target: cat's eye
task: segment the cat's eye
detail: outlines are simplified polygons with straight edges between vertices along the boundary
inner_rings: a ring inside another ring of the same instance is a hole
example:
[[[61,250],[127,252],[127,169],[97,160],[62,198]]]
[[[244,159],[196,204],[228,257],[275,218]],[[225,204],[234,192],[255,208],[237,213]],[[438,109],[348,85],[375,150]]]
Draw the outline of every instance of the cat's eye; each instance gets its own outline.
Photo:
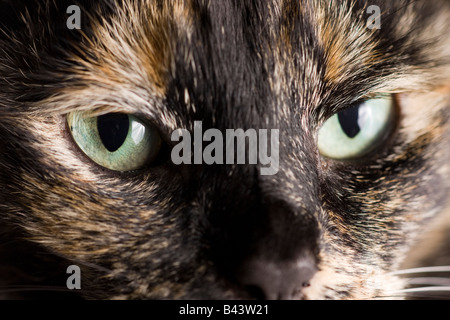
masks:
[[[162,140],[157,130],[152,126],[132,115],[117,113],[112,113],[94,117],[90,117],[80,112],[75,112],[68,114],[67,119],[68,125],[74,140],[81,150],[92,160],[98,164],[110,170],[124,172],[141,169],[152,162],[158,155],[161,148]]]
[[[361,158],[367,155],[382,144],[391,131],[393,127],[395,116],[395,106],[392,96],[366,100],[358,105],[340,112],[328,119],[319,131],[318,136],[318,147],[321,154],[325,157],[337,160],[353,160]]]

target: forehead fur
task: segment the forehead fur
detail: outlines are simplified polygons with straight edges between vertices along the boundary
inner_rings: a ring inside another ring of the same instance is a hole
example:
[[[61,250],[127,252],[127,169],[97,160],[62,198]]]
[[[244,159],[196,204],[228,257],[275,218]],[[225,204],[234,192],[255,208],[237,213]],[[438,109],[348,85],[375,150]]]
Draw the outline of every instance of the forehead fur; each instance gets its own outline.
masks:
[[[191,23],[192,15],[190,1],[130,1],[124,2],[116,8],[113,15],[92,20],[89,27],[94,35],[90,37],[84,37],[83,41],[73,59],[85,67],[83,81],[100,82],[105,85],[115,86],[119,85],[143,87],[147,86],[155,94],[161,96],[165,95],[170,72],[173,72],[174,56],[180,34],[188,34],[192,28]]]
[[[42,100],[45,94],[50,94],[48,102],[44,104],[49,112],[65,113],[73,109],[101,109],[108,105],[108,111],[135,111],[149,104],[158,105],[155,101],[180,96],[179,100],[207,100],[208,104],[220,104],[204,96],[205,88],[226,100],[228,104],[251,106],[257,104],[284,105],[280,97],[292,94],[279,89],[290,83],[299,89],[299,105],[311,108],[326,104],[347,106],[350,102],[375,93],[421,90],[440,85],[448,80],[449,40],[435,37],[446,32],[450,11],[448,2],[430,5],[425,1],[372,2],[347,0],[335,3],[319,0],[283,0],[266,3],[203,1],[170,1],[134,0],[121,2],[106,8],[82,2],[83,26],[81,32],[65,30],[65,6],[46,1],[35,6],[34,10],[13,6],[26,24],[17,23],[16,30],[4,32],[9,34],[2,44],[5,52],[0,63],[4,81],[17,81],[21,74],[24,88],[21,100],[27,101]],[[377,4],[382,12],[380,30],[367,29],[367,6]],[[244,101],[243,97],[256,90],[263,92],[271,92],[279,96],[271,101],[261,95],[254,101]],[[57,28],[45,28],[44,19],[54,19]],[[73,105],[67,102],[70,96],[85,97]],[[67,38],[65,46],[53,47],[58,38]],[[174,126],[174,114],[162,111]],[[42,92],[35,82],[44,83],[48,90]],[[23,71],[19,75],[11,70],[11,64]],[[193,105],[192,110],[199,111],[200,106]],[[21,43],[29,43],[28,47],[17,46]],[[50,54],[43,60],[42,52]],[[127,96],[128,104],[121,98]],[[433,61],[427,60],[432,53]]]

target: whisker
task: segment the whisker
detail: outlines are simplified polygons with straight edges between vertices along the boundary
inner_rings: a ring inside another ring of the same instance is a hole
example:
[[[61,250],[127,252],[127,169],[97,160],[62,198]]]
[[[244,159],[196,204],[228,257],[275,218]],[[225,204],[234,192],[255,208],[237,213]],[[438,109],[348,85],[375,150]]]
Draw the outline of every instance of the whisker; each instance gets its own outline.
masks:
[[[101,266],[93,263],[81,261],[76,260],[72,260],[76,263],[87,267],[90,268],[100,271],[104,273],[112,273],[112,270]]]
[[[445,286],[450,286],[450,278],[436,277],[419,277],[417,278],[407,278],[405,279],[409,285],[426,285]]]
[[[431,267],[426,267],[407,269],[395,271],[390,273],[390,275],[401,275],[405,274],[424,273],[428,273],[433,272],[437,273],[442,272],[450,272],[450,266],[435,266]]]
[[[447,294],[441,294],[440,295],[438,291],[435,292],[422,294],[424,293],[410,293],[406,295],[404,294],[378,296],[372,299],[374,300],[413,300],[417,299],[418,300],[449,300],[450,296]]]
[[[75,259],[71,260],[71,263],[79,265],[82,265],[92,269],[97,270],[104,273],[110,273],[113,271],[110,269],[106,268],[94,263],[90,262],[89,262]],[[66,258],[62,255],[57,253],[53,253],[53,254],[62,258],[63,259],[65,259]]]
[[[392,291],[383,295],[378,296],[373,299],[379,300],[394,299],[423,299],[446,300],[450,299],[450,286],[429,286],[425,287],[411,288],[405,289]]]
[[[409,294],[407,293],[424,292],[450,292],[450,286],[430,286],[428,287],[410,288],[399,290],[397,290],[390,293],[394,294],[398,294],[403,293]]]

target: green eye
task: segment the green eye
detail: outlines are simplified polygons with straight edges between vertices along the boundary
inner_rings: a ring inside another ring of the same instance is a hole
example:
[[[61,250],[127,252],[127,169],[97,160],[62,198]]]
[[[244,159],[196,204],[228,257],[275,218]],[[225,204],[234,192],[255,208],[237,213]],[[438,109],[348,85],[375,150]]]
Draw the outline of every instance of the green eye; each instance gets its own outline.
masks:
[[[162,141],[156,129],[135,117],[131,115],[117,113],[113,113],[95,117],[89,117],[82,113],[78,112],[73,112],[68,115],[67,119],[70,130],[75,141],[82,151],[91,159],[98,164],[110,170],[123,172],[137,170],[142,168],[147,165],[156,158],[161,148]]]
[[[319,131],[318,138],[318,147],[320,152],[323,156],[337,160],[354,160],[365,156],[381,144],[388,135],[393,126],[395,113],[394,111],[395,107],[392,97],[386,97],[367,100],[359,105],[334,115],[327,121]]]

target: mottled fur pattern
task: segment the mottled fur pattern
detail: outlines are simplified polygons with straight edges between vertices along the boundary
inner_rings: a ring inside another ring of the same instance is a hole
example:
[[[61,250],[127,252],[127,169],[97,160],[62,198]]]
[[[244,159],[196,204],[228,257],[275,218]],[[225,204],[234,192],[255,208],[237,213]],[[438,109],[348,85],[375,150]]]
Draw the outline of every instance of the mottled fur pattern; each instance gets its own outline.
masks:
[[[76,264],[82,268],[82,290],[76,293],[86,298],[110,298],[114,299],[169,298],[217,299],[261,297],[241,284],[238,276],[250,258],[276,265],[308,259],[317,271],[306,289],[299,289],[292,298],[315,299],[365,299],[403,296],[395,292],[404,288],[405,282],[391,273],[401,267],[419,236],[445,211],[450,190],[449,148],[450,144],[450,1],[381,1],[276,0],[264,1],[203,0],[168,1],[148,0],[78,1],[82,11],[82,30],[67,30],[66,25],[68,1],[2,1],[0,8],[0,297],[31,297],[19,288],[41,289],[51,295],[53,290],[65,286],[67,265]],[[123,174],[110,171],[92,162],[76,147],[67,129],[65,115],[78,109],[96,113],[119,112],[138,114],[153,123],[170,146],[170,133],[177,128],[193,129],[194,120],[202,120],[205,128],[280,128],[280,171],[274,176],[258,176],[257,165],[175,166],[168,161],[141,171]],[[394,94],[398,111],[397,127],[387,143],[369,157],[357,162],[339,162],[320,157],[317,147],[317,131],[330,116],[360,100],[382,93]],[[381,30],[366,28],[368,5],[378,5],[382,12]],[[443,257],[450,253],[440,250],[436,256]]]

